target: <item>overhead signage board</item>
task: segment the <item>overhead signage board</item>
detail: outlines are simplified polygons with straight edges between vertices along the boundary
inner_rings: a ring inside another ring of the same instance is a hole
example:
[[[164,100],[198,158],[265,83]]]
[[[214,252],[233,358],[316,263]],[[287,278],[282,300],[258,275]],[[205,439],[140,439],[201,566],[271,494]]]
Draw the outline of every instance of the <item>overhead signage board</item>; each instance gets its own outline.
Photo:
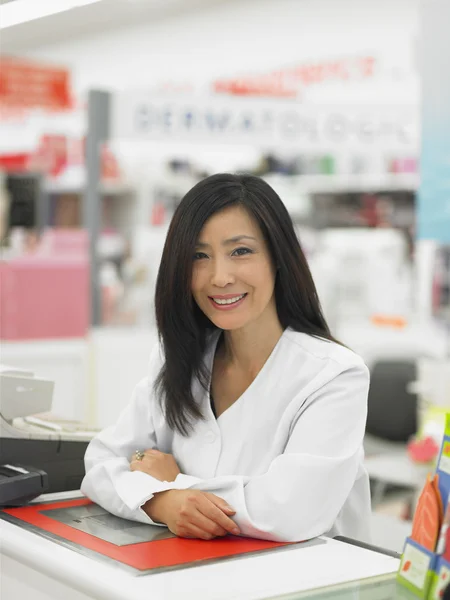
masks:
[[[0,72],[0,104],[6,107],[19,109],[42,108],[50,110],[61,110],[70,108],[72,104],[70,85],[70,74],[68,69],[44,65],[26,60],[2,56]]]
[[[149,92],[117,93],[112,101],[111,130],[113,139],[141,140],[238,144],[249,144],[267,148],[292,147],[300,151],[331,151],[340,149],[368,151],[382,149],[409,155],[417,152],[419,145],[417,106],[305,106],[293,100],[271,100],[255,98],[227,98],[211,96],[163,96]]]
[[[373,56],[356,56],[334,59],[315,61],[308,63],[302,63],[268,72],[231,78],[221,78],[214,81],[212,85],[214,92],[218,94],[229,94],[239,96],[258,96],[288,98],[301,97],[305,87],[313,86],[331,82],[337,82],[345,84],[373,79],[377,72],[378,62]]]

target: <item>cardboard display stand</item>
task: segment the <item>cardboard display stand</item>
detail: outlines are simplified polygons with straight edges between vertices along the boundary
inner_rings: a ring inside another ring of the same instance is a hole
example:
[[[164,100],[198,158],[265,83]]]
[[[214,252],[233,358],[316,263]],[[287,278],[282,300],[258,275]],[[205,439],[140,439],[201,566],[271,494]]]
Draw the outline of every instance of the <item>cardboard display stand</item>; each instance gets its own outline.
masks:
[[[438,478],[439,493],[443,511],[439,534],[433,550],[425,547],[411,536],[406,539],[403,553],[397,577],[399,583],[411,591],[419,598],[426,600],[440,600],[443,596],[443,591],[450,583],[450,505],[449,501],[450,487],[450,412],[446,416],[445,433],[437,461],[436,474]],[[432,519],[429,518],[430,512],[427,507],[425,511],[419,510],[420,500],[415,515],[413,525],[413,534],[418,525],[427,535],[427,528],[432,526]]]

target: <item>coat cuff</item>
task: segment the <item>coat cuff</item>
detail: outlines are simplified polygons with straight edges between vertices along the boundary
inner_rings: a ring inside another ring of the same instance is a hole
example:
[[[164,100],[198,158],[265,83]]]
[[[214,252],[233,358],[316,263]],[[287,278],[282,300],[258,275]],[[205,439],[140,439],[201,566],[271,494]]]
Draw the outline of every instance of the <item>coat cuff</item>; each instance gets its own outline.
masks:
[[[194,476],[187,475],[180,473],[177,477],[174,482],[174,489],[188,489],[201,482],[203,480]]]
[[[121,476],[117,486],[118,493],[124,503],[130,510],[135,511],[148,500],[152,498],[155,493],[169,490],[174,488],[174,482],[161,481],[147,474],[140,471],[128,471]]]
[[[151,524],[161,526],[165,526],[165,524],[153,521],[143,509],[143,505],[149,500],[157,493],[164,491],[167,491],[171,489],[187,489],[193,486],[201,481],[199,478],[183,474],[180,473],[177,477],[174,482],[159,482],[163,485],[164,489],[155,490],[152,494],[148,495],[145,499],[141,504],[139,508],[140,511],[148,521],[150,525]]]
[[[140,516],[139,520],[147,522],[155,525],[163,525],[152,520],[143,509],[146,502],[152,498],[155,494],[173,489],[188,489],[201,481],[201,479],[187,475],[179,474],[173,482],[161,481],[147,474],[140,471],[130,471],[123,474],[121,478],[117,489],[122,500],[127,507],[132,511],[137,511]]]

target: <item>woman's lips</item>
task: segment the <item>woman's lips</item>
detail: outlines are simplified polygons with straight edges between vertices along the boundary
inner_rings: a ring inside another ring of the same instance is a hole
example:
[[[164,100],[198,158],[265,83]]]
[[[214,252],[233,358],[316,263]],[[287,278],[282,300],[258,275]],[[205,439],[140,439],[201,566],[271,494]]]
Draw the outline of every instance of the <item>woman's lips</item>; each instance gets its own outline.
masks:
[[[216,310],[223,311],[232,310],[240,306],[246,298],[247,294],[246,293],[242,295],[236,295],[218,296],[208,297],[212,305]],[[225,303],[219,303],[214,300],[216,299]]]

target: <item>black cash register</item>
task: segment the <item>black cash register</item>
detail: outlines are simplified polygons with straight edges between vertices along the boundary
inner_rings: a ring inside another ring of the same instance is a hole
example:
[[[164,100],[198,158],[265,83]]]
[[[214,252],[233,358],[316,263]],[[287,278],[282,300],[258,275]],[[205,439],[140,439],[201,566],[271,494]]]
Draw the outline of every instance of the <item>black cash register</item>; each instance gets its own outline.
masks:
[[[16,464],[12,465],[4,464],[0,466],[0,507],[15,506],[20,506],[26,504],[49,489],[47,472],[35,468]]]
[[[54,382],[35,378],[33,373],[10,368],[0,365],[0,395],[1,399],[0,414],[0,506],[25,504],[38,494],[78,490],[85,473],[84,464],[84,455],[89,442],[97,431],[77,422],[67,421],[56,418],[50,413],[52,402]]]

